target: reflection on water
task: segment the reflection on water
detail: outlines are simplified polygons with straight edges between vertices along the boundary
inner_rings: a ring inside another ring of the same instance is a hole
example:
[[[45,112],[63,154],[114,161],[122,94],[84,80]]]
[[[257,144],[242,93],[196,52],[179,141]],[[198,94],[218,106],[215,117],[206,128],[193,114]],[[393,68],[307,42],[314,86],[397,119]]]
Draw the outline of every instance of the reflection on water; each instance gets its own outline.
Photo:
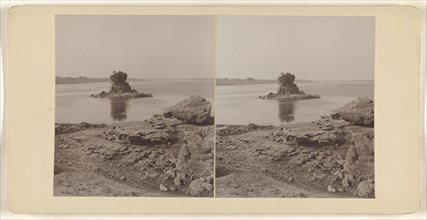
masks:
[[[115,100],[111,100],[111,110],[110,114],[113,120],[116,121],[123,121],[123,120],[127,119],[128,100],[121,100],[119,101]]]
[[[336,109],[341,107],[359,96],[364,97],[374,98],[374,85],[372,80],[368,83],[356,81],[335,81],[331,82],[318,81],[306,82],[298,83],[299,88],[309,94],[321,95],[321,99],[316,99],[300,100],[292,102],[284,102],[284,100],[267,100],[257,99],[260,95],[264,95],[271,91],[277,91],[277,83],[273,84],[243,85],[216,86],[215,107],[216,116],[215,120],[217,124],[244,125],[251,123],[262,125],[277,125],[295,123],[299,123],[316,121],[323,115],[328,115]]]
[[[104,123],[109,124],[115,122],[119,122],[142,121],[150,118],[155,114],[161,114],[167,108],[176,104],[191,95],[195,94],[200,95],[213,103],[215,79],[158,79],[139,81],[134,81],[130,82],[131,86],[138,91],[143,92],[151,93],[156,97],[137,99],[130,99],[126,101],[103,99],[95,99],[89,96],[92,94],[98,93],[103,90],[108,90],[111,85],[110,82],[102,82],[71,84],[56,84],[55,115],[55,123],[79,123],[83,121],[90,123]]]
[[[278,115],[278,116],[282,123],[283,122],[287,122],[287,123],[291,122],[295,120],[294,113],[295,109],[295,105],[294,102],[290,101],[278,101],[279,110]]]

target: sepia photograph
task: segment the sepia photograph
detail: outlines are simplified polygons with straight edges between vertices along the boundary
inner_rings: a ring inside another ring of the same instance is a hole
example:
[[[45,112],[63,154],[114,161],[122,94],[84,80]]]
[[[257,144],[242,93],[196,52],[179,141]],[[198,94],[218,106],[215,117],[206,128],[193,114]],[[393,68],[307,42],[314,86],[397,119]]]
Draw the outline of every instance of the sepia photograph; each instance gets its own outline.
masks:
[[[375,17],[283,16],[217,16],[217,68],[216,91],[216,171],[215,188],[217,197],[253,197],[268,198],[273,197],[296,198],[375,198],[374,147],[374,83]]]
[[[268,5],[143,5],[33,5],[19,4],[4,10],[4,63],[3,78],[4,114],[2,151],[2,217],[36,216],[73,216],[101,218],[105,216],[191,216],[200,215],[225,216],[250,215],[263,216],[316,215],[363,216],[422,216],[425,205],[425,143],[422,111],[425,73],[425,51],[422,43],[425,24],[422,7],[407,4],[373,5],[365,4],[339,5],[325,4],[311,5],[286,4]]]
[[[54,196],[185,197],[212,197],[214,177],[214,113],[213,109],[215,82],[215,20],[213,16],[184,16],[80,15],[55,15],[55,41],[56,72],[55,129]]]

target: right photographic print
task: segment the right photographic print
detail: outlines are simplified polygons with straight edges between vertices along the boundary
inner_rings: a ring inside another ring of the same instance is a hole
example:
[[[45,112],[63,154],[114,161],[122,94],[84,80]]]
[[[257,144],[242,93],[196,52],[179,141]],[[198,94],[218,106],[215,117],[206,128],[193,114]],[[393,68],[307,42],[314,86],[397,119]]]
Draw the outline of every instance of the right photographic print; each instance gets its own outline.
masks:
[[[216,126],[215,197],[248,197],[269,198],[273,197],[296,198],[375,198],[374,139],[374,85],[375,41],[375,17],[327,16],[217,16],[217,65],[215,122]]]

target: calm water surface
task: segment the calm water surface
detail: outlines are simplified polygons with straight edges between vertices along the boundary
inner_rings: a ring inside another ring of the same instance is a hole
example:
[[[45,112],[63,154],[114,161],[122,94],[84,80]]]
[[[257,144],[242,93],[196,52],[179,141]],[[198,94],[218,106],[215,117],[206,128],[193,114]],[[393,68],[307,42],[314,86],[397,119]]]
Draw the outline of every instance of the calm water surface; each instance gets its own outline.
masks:
[[[246,124],[250,123],[261,124],[271,124],[275,125],[287,123],[310,122],[319,119],[320,116],[329,114],[334,110],[340,107],[359,96],[365,96],[374,99],[374,85],[373,81],[317,81],[308,83],[298,83],[299,88],[308,94],[316,94],[321,96],[321,99],[305,100],[290,102],[286,102],[274,100],[265,100],[257,99],[258,96],[265,95],[269,92],[277,92],[278,84],[243,85],[223,86],[217,86],[216,91],[216,124]]]
[[[319,82],[301,83],[297,85],[308,94],[319,94],[322,99],[305,100],[290,102],[283,102],[275,100],[262,100],[257,97],[277,90],[278,84],[216,86],[216,105],[212,110],[215,114],[217,124],[246,124],[251,123],[276,125],[286,123],[308,122],[316,120],[322,115],[328,115],[333,111],[359,96],[374,98],[374,86],[373,81],[317,81]],[[166,108],[175,104],[191,95],[201,95],[213,104],[214,98],[214,79],[190,79],[186,80],[158,80],[136,81],[130,82],[132,87],[139,91],[152,93],[155,97],[120,101],[115,101],[108,99],[91,98],[89,94],[98,93],[103,90],[108,91],[110,83],[106,82],[98,83],[66,84],[56,84],[56,123],[79,123],[84,121],[91,123],[106,123],[130,121],[140,121],[151,118],[153,114],[161,114]]]
[[[133,81],[128,83],[139,92],[152,93],[154,97],[148,98],[134,99],[123,101],[113,101],[109,99],[90,98],[91,94],[98,93],[103,90],[108,91],[110,86],[110,82],[72,84],[56,84],[56,123],[78,123],[82,122],[97,123],[106,123],[130,121],[140,121],[151,118],[153,114],[160,114],[168,107],[176,104],[180,101],[192,95],[201,95],[213,104],[214,90],[214,79],[187,79],[183,80],[157,80]]]

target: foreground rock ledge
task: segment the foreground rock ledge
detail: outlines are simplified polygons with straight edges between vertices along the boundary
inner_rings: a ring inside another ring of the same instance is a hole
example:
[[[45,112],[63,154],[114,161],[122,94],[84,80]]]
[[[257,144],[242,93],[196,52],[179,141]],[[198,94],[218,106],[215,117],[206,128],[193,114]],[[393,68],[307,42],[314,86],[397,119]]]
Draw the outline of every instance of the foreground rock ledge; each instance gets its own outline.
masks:
[[[352,197],[375,198],[374,149],[374,129],[370,121],[374,102],[367,98],[358,98],[339,109],[330,116],[322,116],[319,120],[309,123],[288,124],[280,126],[261,126],[252,124],[239,126],[235,125],[229,125],[217,126],[216,133],[216,197],[333,197],[337,198],[346,197]],[[352,113],[354,114],[343,114],[343,112]]]
[[[54,196],[147,196],[180,197],[184,196],[213,197],[213,167],[214,125],[194,124],[187,120],[182,121],[172,116],[168,118],[161,115],[155,115],[150,119],[143,121],[127,122],[108,125],[97,125],[85,123],[75,124],[57,124],[55,128],[55,151]],[[202,98],[195,98],[201,102],[189,102],[195,104],[192,108],[201,108],[210,113],[210,103]],[[205,111],[199,110],[190,111],[184,115],[191,119],[207,120],[201,116]]]

